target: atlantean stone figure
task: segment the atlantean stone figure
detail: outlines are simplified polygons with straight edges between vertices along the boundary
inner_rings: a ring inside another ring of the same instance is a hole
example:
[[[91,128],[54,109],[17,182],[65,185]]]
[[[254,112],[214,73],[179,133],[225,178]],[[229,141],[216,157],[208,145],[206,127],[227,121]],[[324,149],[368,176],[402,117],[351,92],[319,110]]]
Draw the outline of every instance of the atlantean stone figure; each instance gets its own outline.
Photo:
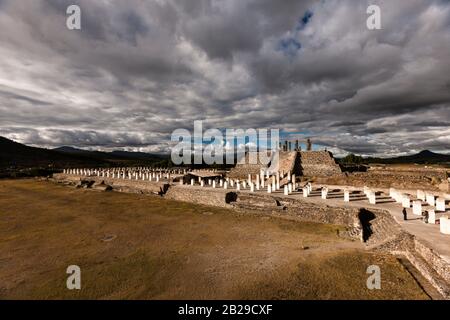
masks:
[[[308,138],[307,141],[307,151],[312,151],[312,143],[310,138]]]

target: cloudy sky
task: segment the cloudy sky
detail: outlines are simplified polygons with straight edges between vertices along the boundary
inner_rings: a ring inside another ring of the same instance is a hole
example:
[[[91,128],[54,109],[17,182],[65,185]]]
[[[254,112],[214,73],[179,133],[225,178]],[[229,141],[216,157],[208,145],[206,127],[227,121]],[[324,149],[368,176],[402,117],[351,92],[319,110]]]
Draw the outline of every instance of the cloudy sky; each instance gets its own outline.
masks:
[[[426,149],[450,154],[450,1],[438,0],[335,1],[267,0],[126,0],[0,0],[0,135],[28,144],[49,147],[65,145],[94,149],[122,149],[155,152],[168,151],[171,133],[178,128],[193,130],[193,120],[204,120],[205,128],[278,128],[301,138],[311,137],[314,142],[340,154],[351,152],[367,155],[389,155],[411,153]],[[81,30],[68,30],[66,26],[66,9],[71,4],[78,4],[82,10]],[[370,3],[381,6],[382,30],[368,30],[366,9]]]

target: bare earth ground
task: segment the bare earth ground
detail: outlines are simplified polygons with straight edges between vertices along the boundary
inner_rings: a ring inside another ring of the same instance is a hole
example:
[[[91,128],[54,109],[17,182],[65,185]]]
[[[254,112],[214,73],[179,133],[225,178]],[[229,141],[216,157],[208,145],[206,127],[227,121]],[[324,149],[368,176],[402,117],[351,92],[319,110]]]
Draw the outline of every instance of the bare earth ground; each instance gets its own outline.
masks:
[[[0,299],[213,299],[426,299],[427,295],[423,292],[410,275],[394,257],[364,251],[360,243],[337,238],[337,226],[295,222],[269,217],[239,214],[232,211],[166,200],[155,196],[118,193],[105,193],[71,188],[33,180],[0,181]],[[73,264],[81,266],[82,289],[69,291],[66,287],[66,268]],[[379,265],[382,273],[382,290],[368,290],[366,268],[373,264]]]

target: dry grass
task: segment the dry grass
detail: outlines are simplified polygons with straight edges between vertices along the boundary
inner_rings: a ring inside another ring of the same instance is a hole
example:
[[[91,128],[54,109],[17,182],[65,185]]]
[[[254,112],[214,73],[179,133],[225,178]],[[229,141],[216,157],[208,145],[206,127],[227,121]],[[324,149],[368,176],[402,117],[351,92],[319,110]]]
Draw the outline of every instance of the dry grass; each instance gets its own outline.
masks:
[[[421,299],[426,297],[408,273],[392,257],[363,251],[359,243],[343,240],[336,236],[336,226],[294,222],[274,218],[238,214],[232,211],[166,200],[158,197],[118,193],[103,193],[77,189],[31,180],[0,181],[0,299],[176,299],[272,299]],[[80,265],[82,272],[82,290],[70,291],[66,289],[66,267],[73,264]],[[382,290],[371,291],[366,288],[366,268],[372,264],[380,265],[382,272]],[[108,236],[116,237],[111,241],[101,241]]]

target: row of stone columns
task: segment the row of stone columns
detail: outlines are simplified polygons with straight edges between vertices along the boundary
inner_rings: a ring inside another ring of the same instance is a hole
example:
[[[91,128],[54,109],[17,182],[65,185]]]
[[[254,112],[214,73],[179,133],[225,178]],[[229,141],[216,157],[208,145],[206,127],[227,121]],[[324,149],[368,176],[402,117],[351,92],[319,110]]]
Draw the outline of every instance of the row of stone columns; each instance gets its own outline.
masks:
[[[166,170],[156,169],[143,169],[129,168],[125,169],[121,168],[112,168],[110,169],[64,169],[63,172],[64,174],[73,175],[90,176],[94,176],[108,178],[124,179],[133,180],[155,181],[159,181],[165,179],[170,180],[173,174],[185,174],[188,172],[184,169],[185,170],[175,169],[177,170],[172,170],[164,169]]]

